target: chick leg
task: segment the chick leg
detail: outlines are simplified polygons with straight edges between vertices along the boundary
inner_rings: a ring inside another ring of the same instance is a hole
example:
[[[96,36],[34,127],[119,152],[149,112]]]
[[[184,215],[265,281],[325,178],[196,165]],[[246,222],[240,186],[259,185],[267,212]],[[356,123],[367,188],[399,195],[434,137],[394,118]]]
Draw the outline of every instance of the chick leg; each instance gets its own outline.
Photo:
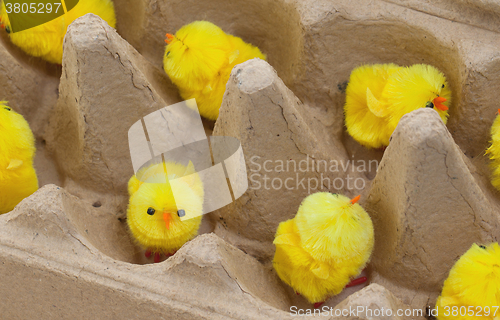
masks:
[[[314,303],[314,308],[317,309],[323,304],[324,304],[325,301],[321,301],[323,302],[318,302]]]
[[[365,283],[367,281],[367,277],[361,277],[353,280],[348,284],[347,284],[345,288],[347,288],[358,285]]]
[[[156,263],[160,262],[160,260],[161,254],[158,252],[154,252],[154,263]],[[145,257],[148,258],[150,258],[152,254],[152,250],[151,249],[147,249],[145,253]]]
[[[161,254],[159,252],[155,252],[154,255],[154,263],[159,263],[160,261]]]

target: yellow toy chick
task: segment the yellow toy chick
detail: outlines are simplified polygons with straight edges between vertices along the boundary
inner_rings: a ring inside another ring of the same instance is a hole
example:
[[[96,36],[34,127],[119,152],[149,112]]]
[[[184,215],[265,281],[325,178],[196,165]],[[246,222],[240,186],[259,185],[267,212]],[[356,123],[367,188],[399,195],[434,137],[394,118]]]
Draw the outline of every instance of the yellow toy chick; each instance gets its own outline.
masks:
[[[0,101],[0,214],[11,211],[20,201],[34,193],[38,188],[38,179],[33,165],[33,161],[35,152],[35,140],[29,125],[23,117],[7,106],[5,101]]]
[[[221,29],[212,23],[205,21],[195,21],[179,29],[175,35],[167,34],[167,44],[164,57],[164,69],[171,80],[178,88],[183,99],[187,100],[195,98],[201,115],[207,119],[214,120],[218,119],[219,111],[231,70],[234,66],[254,58],[266,59],[266,55],[261,52],[257,47],[246,43],[240,38],[227,34]]]
[[[202,219],[204,196],[203,184],[192,163],[187,166],[173,162],[164,162],[140,169],[129,181],[128,186],[130,197],[127,215],[127,222],[133,236],[139,244],[146,248],[146,258],[154,252],[154,261],[159,262],[162,253],[168,256],[173,255],[182,245],[196,236]],[[193,217],[182,221],[182,217]]]
[[[491,128],[491,145],[486,151],[491,161],[490,166],[492,170],[492,181],[491,179],[492,184],[496,189],[500,191],[500,116],[497,116]],[[498,113],[500,114],[500,109],[498,109]]]
[[[2,2],[0,13],[0,22],[7,32],[12,42],[28,54],[35,57],[40,57],[49,62],[58,64],[62,64],[63,46],[63,41],[67,31],[67,27],[76,19],[86,14],[91,13],[97,15],[107,22],[111,27],[115,28],[116,22],[114,7],[112,0],[79,0],[75,7],[62,15],[50,21],[32,28],[16,32],[12,32],[11,24],[7,12],[6,4]],[[39,19],[40,13],[25,13],[25,19]],[[56,10],[55,5],[51,4],[54,8],[51,7],[51,11]],[[49,10],[46,8],[42,8],[43,13]],[[57,10],[65,10],[63,5]],[[10,12],[13,9],[9,7]]]
[[[436,304],[438,320],[450,319],[475,319],[496,320],[500,319],[500,247],[497,242],[486,246],[474,244],[465,254],[463,254],[450,271],[448,278],[445,280],[442,292],[438,298]]]
[[[348,133],[362,145],[373,148],[382,148],[388,146],[390,137],[401,119],[404,115],[420,108],[435,108],[445,125],[448,117],[448,107],[451,97],[451,92],[445,77],[439,70],[432,66],[423,64],[419,64],[408,67],[402,67],[392,64],[376,64],[358,67],[352,71],[349,83],[346,89],[346,103],[344,107],[345,121]]]
[[[349,283],[350,279],[360,274],[369,260],[374,244],[374,232],[372,222],[368,214],[357,202],[361,196],[351,199],[342,195],[320,192],[307,196],[301,204],[295,218],[280,223],[273,243],[277,246],[273,261],[273,265],[279,277],[299,294],[318,307],[330,296],[340,293]]]

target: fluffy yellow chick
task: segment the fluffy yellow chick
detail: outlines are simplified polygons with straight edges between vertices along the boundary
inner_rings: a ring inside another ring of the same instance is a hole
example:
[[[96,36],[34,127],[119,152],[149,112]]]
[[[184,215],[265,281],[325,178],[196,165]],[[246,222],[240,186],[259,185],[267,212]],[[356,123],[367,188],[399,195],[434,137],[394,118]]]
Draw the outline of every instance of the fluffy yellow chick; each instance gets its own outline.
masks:
[[[488,154],[491,161],[490,166],[492,170],[492,184],[496,189],[500,191],[500,116],[497,116],[491,128],[491,146],[487,149],[486,153]],[[498,112],[500,115],[500,108]]]
[[[279,277],[296,291],[317,307],[330,296],[340,293],[350,280],[361,272],[369,260],[374,244],[374,232],[372,222],[369,216],[358,203],[359,196],[352,200],[342,195],[320,192],[311,195],[304,199],[300,206],[295,218],[280,223],[274,241],[276,248],[273,265]]]
[[[227,34],[221,29],[212,23],[205,21],[195,21],[179,29],[175,35],[167,34],[164,62],[164,70],[179,90],[181,97],[186,100],[195,98],[201,115],[206,118],[212,120],[217,119],[228,79],[233,66],[254,58],[266,59],[266,55],[261,52],[257,47],[246,43],[240,38]]]
[[[0,101],[0,214],[11,211],[19,202],[33,193],[38,189],[38,179],[33,165],[33,161],[35,152],[35,140],[29,125],[23,117],[7,106],[5,101]]]
[[[204,193],[203,184],[191,161],[187,167],[174,162],[166,162],[149,166],[140,170],[129,180],[128,187],[130,197],[127,215],[127,222],[133,236],[139,244],[147,249],[146,254],[147,258],[154,252],[155,262],[159,262],[162,253],[168,256],[174,254],[182,245],[196,236],[201,222],[203,209]],[[179,219],[185,216],[194,218],[183,220]],[[170,182],[166,182],[166,170]]]
[[[444,284],[441,296],[439,296],[436,303],[437,313],[437,319],[441,320],[448,319],[482,319],[486,320],[491,319],[500,320],[500,247],[497,242],[492,244],[485,246],[475,244],[458,260],[450,271],[449,275]]]
[[[11,41],[28,54],[35,57],[40,57],[49,62],[58,64],[62,64],[63,42],[68,26],[76,19],[86,14],[91,13],[97,15],[107,22],[110,26],[114,28],[116,24],[114,6],[112,0],[79,0],[75,7],[61,16],[48,22],[32,28],[13,33],[6,9],[5,3],[2,3],[0,14],[0,20],[3,26],[9,34]],[[39,17],[32,15],[41,15],[38,13],[32,14],[26,13],[26,19],[39,19]],[[52,4],[54,10],[56,10],[56,5]],[[62,6],[58,10],[64,10]],[[46,8],[41,11],[47,11]]]
[[[439,70],[432,66],[423,64],[419,64],[408,67],[399,67],[393,64],[364,66],[354,69],[346,91],[346,103],[344,109],[347,130],[356,141],[363,145],[373,148],[380,148],[388,145],[390,137],[401,119],[404,115],[420,108],[435,108],[446,125],[448,115],[448,107],[451,97],[451,92],[445,77]]]

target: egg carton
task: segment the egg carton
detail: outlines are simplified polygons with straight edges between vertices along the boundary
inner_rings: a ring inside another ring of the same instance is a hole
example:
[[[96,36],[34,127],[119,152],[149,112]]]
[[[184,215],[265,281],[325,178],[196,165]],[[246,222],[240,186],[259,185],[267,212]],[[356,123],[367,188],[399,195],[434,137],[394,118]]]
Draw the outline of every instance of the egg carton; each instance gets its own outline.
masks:
[[[302,199],[310,192],[325,191],[362,196],[360,203],[371,215],[375,229],[375,248],[367,273],[370,285],[364,288],[351,288],[324,303],[334,311],[359,306],[424,309],[432,307],[451,266],[474,242],[498,241],[498,195],[489,182],[490,171],[484,153],[498,105],[495,98],[500,88],[500,9],[494,1],[366,1],[362,6],[346,1],[181,1],[115,1],[118,33],[97,17],[89,14],[77,20],[69,27],[65,42],[62,68],[28,57],[10,43],[5,33],[0,34],[0,95],[27,118],[37,138],[36,166],[42,188],[19,204],[14,211],[0,216],[0,311],[4,319],[111,318],[142,319],[150,316],[162,319],[286,319],[294,317],[292,310],[311,310],[312,306],[283,284],[272,271],[273,239],[278,223],[293,217]],[[161,69],[165,33],[177,31],[184,24],[204,18],[262,49],[269,61],[252,60],[233,68],[217,123],[204,122],[206,134],[236,137],[241,143],[247,163],[250,190],[232,204],[205,216],[200,236],[185,245],[173,257],[153,265],[131,238],[126,226],[127,182],[133,172],[127,138],[128,129],[140,118],[182,99]],[[355,143],[345,131],[343,120],[344,91],[351,69],[364,63],[391,63],[406,65],[421,63],[432,64],[445,74],[453,92],[449,122],[446,127],[433,110],[418,110],[403,117],[386,150],[369,150]],[[278,170],[279,161],[305,165],[308,170]],[[279,188],[264,188],[262,175],[283,185]],[[322,170],[323,161],[338,164],[339,170]],[[362,182],[362,187],[346,185],[348,180]],[[283,183],[290,177],[295,185],[290,189]],[[342,319],[334,313],[317,318]],[[371,162],[377,166],[361,169],[361,164]],[[342,186],[329,183],[336,180],[346,182]]]

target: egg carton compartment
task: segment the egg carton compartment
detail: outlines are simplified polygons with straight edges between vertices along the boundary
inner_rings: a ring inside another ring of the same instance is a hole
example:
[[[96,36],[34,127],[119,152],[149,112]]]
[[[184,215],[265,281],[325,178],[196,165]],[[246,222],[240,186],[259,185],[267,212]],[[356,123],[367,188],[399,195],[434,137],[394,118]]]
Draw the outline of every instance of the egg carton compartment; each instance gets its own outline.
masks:
[[[489,131],[498,107],[495,97],[500,88],[500,37],[494,23],[499,9],[492,1],[459,1],[450,6],[443,0],[431,5],[424,1],[368,1],[364,7],[340,0],[308,1],[193,1],[115,0],[118,33],[97,17],[89,14],[75,21],[68,29],[62,66],[51,65],[27,56],[11,45],[5,32],[0,32],[0,96],[26,117],[38,141],[35,164],[42,188],[0,219],[1,297],[0,307],[7,318],[118,317],[136,319],[151,317],[169,319],[291,319],[290,307],[312,309],[311,305],[281,282],[272,269],[273,239],[279,222],[293,218],[302,199],[311,191],[327,191],[362,197],[361,204],[372,217],[375,229],[375,249],[366,272],[370,285],[348,289],[324,304],[337,309],[368,305],[395,309],[432,307],[451,266],[473,242],[499,241],[498,195],[489,182],[488,160],[483,155],[489,140]],[[207,134],[238,137],[246,158],[250,189],[233,204],[205,216],[201,234],[164,262],[153,265],[130,237],[125,220],[128,200],[126,185],[133,172],[127,138],[128,129],[139,119],[159,109],[182,100],[162,69],[165,32],[176,32],[182,25],[203,18],[259,47],[268,57],[268,62],[252,60],[233,68],[217,123],[204,121]],[[419,110],[403,117],[387,150],[368,150],[351,139],[345,131],[343,120],[344,90],[351,70],[363,63],[392,63],[403,65],[422,63],[434,65],[445,74],[454,94],[447,127],[432,110]],[[316,188],[257,188],[251,174],[266,174],[269,179],[320,181]],[[306,164],[310,170],[275,170],[277,160]],[[352,165],[346,170],[331,172],[318,169],[322,160]],[[326,179],[363,182],[362,188],[326,184]],[[359,161],[376,162],[377,167],[360,170]],[[270,159],[273,171],[255,170]]]

